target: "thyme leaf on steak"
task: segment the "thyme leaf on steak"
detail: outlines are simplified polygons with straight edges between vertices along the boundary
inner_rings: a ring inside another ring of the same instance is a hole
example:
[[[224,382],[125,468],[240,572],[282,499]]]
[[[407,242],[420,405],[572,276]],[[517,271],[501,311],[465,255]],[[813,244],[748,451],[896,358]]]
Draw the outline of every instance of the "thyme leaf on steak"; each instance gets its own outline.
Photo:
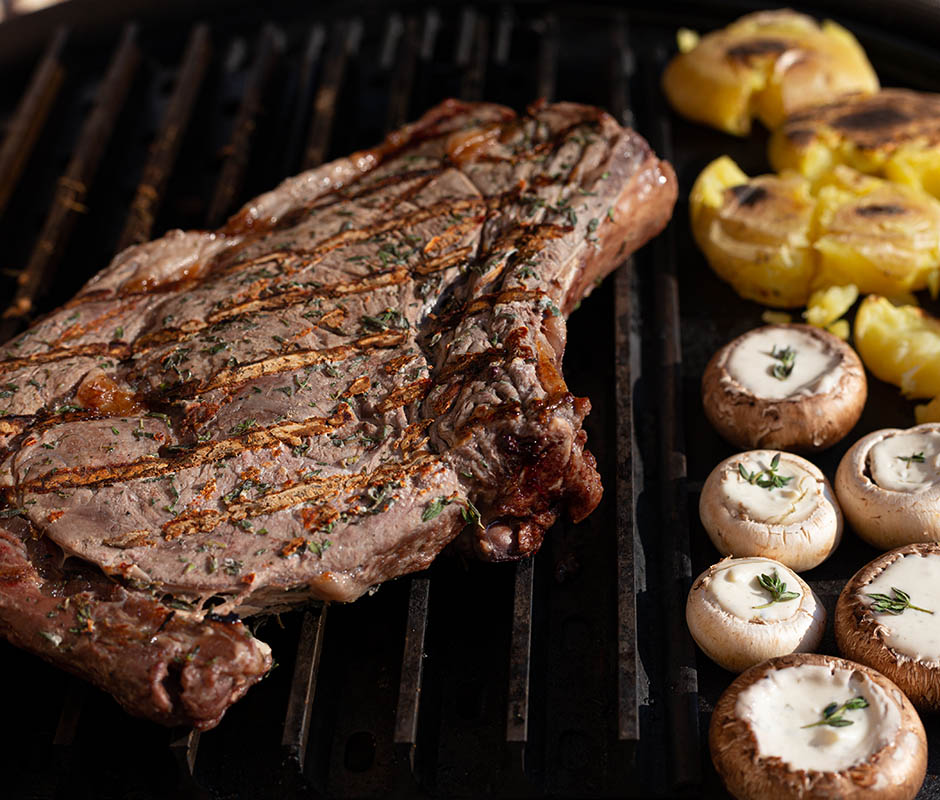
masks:
[[[453,501],[447,497],[441,496],[432,501],[428,505],[423,512],[421,518],[422,522],[427,522],[437,517],[443,511],[444,507],[450,504]]]
[[[410,328],[410,324],[400,310],[388,308],[376,315],[372,316],[365,315],[360,318],[360,323],[363,329],[374,332],[383,332],[390,329],[407,330]]]

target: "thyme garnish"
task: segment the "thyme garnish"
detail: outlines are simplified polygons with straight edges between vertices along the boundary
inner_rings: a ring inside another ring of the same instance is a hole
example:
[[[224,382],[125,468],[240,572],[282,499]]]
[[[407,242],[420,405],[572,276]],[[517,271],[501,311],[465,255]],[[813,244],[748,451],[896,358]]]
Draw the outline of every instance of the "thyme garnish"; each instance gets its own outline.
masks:
[[[910,456],[898,456],[897,458],[907,463],[908,467],[912,462],[917,463],[925,463],[925,456],[923,451],[920,452],[911,454]]]
[[[854,710],[867,708],[870,705],[864,697],[858,696],[840,705],[835,702],[829,704],[823,711],[823,719],[816,722],[801,726],[801,728],[810,728],[823,725],[827,725],[833,727],[844,727],[854,724],[853,720],[845,719],[843,715],[848,710]]]
[[[866,594],[866,596],[874,601],[871,607],[875,612],[897,615],[902,614],[905,609],[910,608],[924,613],[933,614],[933,611],[915,606],[911,603],[909,594],[895,587],[891,587],[895,596],[892,598],[885,594],[881,593]]]
[[[753,472],[748,472],[743,463],[738,462],[738,469],[739,473],[743,479],[750,483],[769,490],[783,487],[792,480],[792,476],[784,477],[777,473],[780,459],[780,453],[777,453],[771,461],[769,468]]]
[[[776,359],[779,363],[774,364],[771,371],[773,376],[779,380],[785,380],[791,374],[795,364],[796,351],[792,347],[788,346],[778,351],[775,344],[770,354],[772,358]]]
[[[778,602],[786,602],[801,597],[800,593],[786,590],[787,584],[781,581],[775,569],[772,575],[760,574],[758,580],[762,588],[771,594],[772,599],[768,602],[764,604],[756,606],[752,606],[753,609],[761,609],[766,608]]]

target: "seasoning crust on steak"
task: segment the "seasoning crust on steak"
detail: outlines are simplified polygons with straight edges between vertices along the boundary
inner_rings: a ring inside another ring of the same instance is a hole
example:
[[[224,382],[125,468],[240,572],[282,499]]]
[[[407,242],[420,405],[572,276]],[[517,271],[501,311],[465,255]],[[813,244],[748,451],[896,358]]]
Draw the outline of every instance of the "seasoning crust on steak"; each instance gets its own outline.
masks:
[[[536,104],[523,117],[502,106],[446,101],[378,145],[292,178],[248,204],[218,232],[173,232],[124,251],[69,303],[6,345],[2,371],[0,484],[7,504],[0,532],[0,630],[12,641],[110,690],[130,711],[164,722],[209,727],[270,666],[270,652],[234,617],[280,610],[314,599],[351,601],[381,581],[426,567],[459,533],[461,545],[492,561],[532,554],[563,507],[578,521],[596,507],[602,490],[581,426],[590,403],[570,395],[561,372],[566,316],[602,277],[665,226],[676,198],[675,177],[643,139],[598,109],[569,103]]]

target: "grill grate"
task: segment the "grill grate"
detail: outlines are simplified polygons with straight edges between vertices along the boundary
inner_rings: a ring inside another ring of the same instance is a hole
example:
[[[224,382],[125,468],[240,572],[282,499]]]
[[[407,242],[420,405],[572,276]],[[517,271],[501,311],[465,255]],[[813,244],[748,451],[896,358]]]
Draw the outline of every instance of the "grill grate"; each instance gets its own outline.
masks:
[[[570,320],[566,377],[575,393],[590,397],[594,408],[585,425],[608,493],[595,514],[577,526],[560,522],[534,560],[490,566],[442,557],[426,573],[392,582],[351,606],[324,605],[259,623],[281,666],[230,710],[221,726],[201,736],[130,719],[105,695],[0,642],[9,685],[17,687],[6,711],[23,729],[7,753],[12,796],[51,797],[538,796],[721,795],[702,742],[711,705],[729,678],[697,655],[685,629],[682,607],[691,576],[713,560],[693,510],[702,479],[727,449],[704,424],[697,395],[699,373],[712,349],[758,320],[704,269],[680,200],[674,225],[595,292]],[[659,154],[676,161],[683,189],[714,154],[728,151],[750,172],[765,169],[761,141],[736,142],[676,119],[666,111],[657,83],[678,23],[708,29],[739,15],[741,3],[624,12],[620,4],[478,3],[472,6],[403,2],[395,9],[356,0],[319,8],[286,0],[265,9],[213,0],[196,5],[227,9],[207,23],[194,19],[188,4],[166,4],[174,19],[147,17],[121,29],[105,0],[100,15],[77,14],[66,4],[46,14],[47,29],[37,34],[42,15],[0,26],[0,122],[7,132],[0,150],[0,240],[5,244],[0,284],[9,304],[0,320],[0,342],[30,319],[64,301],[118,250],[174,227],[215,226],[244,201],[290,174],[366,146],[448,95],[521,107],[540,95],[598,104],[645,134]],[[863,42],[888,81],[937,90],[938,62],[912,44],[920,33],[866,32]],[[815,590],[831,602],[847,576],[841,561],[812,582]],[[884,393],[876,400],[902,420],[901,404]]]
[[[380,598],[341,608],[325,605],[285,618],[283,631],[268,622],[261,633],[288,664],[233,709],[220,728],[203,736],[184,730],[166,732],[126,718],[107,699],[78,680],[42,675],[63,689],[53,697],[58,719],[49,740],[57,754],[53,788],[25,769],[23,783],[39,796],[100,790],[100,758],[88,763],[88,736],[101,733],[102,708],[122,739],[155,742],[156,754],[146,762],[149,780],[120,775],[115,796],[133,789],[150,796],[209,787],[215,792],[252,795],[309,790],[340,796],[382,796],[392,787],[403,793],[536,795],[544,792],[622,794],[641,727],[640,675],[636,650],[634,524],[644,474],[633,441],[633,398],[640,369],[633,265],[590,302],[601,323],[570,331],[574,348],[601,334],[597,355],[617,364],[616,408],[610,383],[575,370],[576,389],[595,403],[589,435],[617,504],[607,501],[590,522],[577,528],[562,525],[537,559],[502,566],[438,564],[428,573],[381,588]],[[197,24],[180,34],[154,24],[126,25],[103,71],[89,53],[90,45],[63,30],[53,36],[20,105],[13,113],[0,162],[0,201],[19,201],[41,211],[43,194],[26,188],[45,177],[36,162],[63,140],[41,135],[67,71],[69,92],[95,98],[87,107],[69,110],[82,130],[64,149],[71,153],[1,326],[6,339],[33,315],[61,301],[113,253],[175,225],[217,225],[244,199],[300,168],[371,143],[446,95],[503,101],[519,107],[535,97],[576,96],[558,83],[562,66],[582,57],[561,39],[570,16],[507,5],[500,8],[427,9],[376,17],[244,19],[228,24]],[[583,99],[605,105],[630,125],[630,89],[634,63],[626,17],[606,14],[575,18],[600,41],[599,87]],[[88,271],[57,287],[57,267],[85,263]],[[75,256],[89,241],[93,231],[115,231],[92,250],[97,258]],[[151,777],[163,761],[178,765],[176,783]],[[142,91],[150,127],[129,125],[126,118],[140,109]],[[8,240],[22,214],[0,218],[0,234]],[[257,752],[234,742],[249,733],[263,738]],[[34,669],[34,662],[4,646],[22,671]],[[116,175],[128,198],[115,204]],[[632,790],[642,795],[650,785],[646,774]],[[127,141],[143,129],[139,147]]]

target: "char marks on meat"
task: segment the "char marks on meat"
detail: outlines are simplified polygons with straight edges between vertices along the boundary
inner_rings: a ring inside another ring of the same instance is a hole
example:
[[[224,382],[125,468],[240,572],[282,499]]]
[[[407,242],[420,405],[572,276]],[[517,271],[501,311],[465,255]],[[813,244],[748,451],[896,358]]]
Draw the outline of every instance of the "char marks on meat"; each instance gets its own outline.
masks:
[[[218,232],[174,232],[123,252],[70,302],[7,344],[0,366],[0,483],[6,502],[0,533],[0,630],[12,641],[97,683],[134,712],[163,722],[208,727],[270,666],[270,652],[232,617],[286,609],[313,598],[350,601],[381,581],[425,567],[452,539],[490,561],[532,554],[562,507],[579,520],[595,507],[602,491],[581,425],[590,403],[569,393],[561,372],[566,316],[600,279],[667,224],[676,195],[674,175],[639,136],[597,109],[568,103],[535,105],[522,117],[501,106],[447,101],[379,145],[295,177],[248,204]]]

